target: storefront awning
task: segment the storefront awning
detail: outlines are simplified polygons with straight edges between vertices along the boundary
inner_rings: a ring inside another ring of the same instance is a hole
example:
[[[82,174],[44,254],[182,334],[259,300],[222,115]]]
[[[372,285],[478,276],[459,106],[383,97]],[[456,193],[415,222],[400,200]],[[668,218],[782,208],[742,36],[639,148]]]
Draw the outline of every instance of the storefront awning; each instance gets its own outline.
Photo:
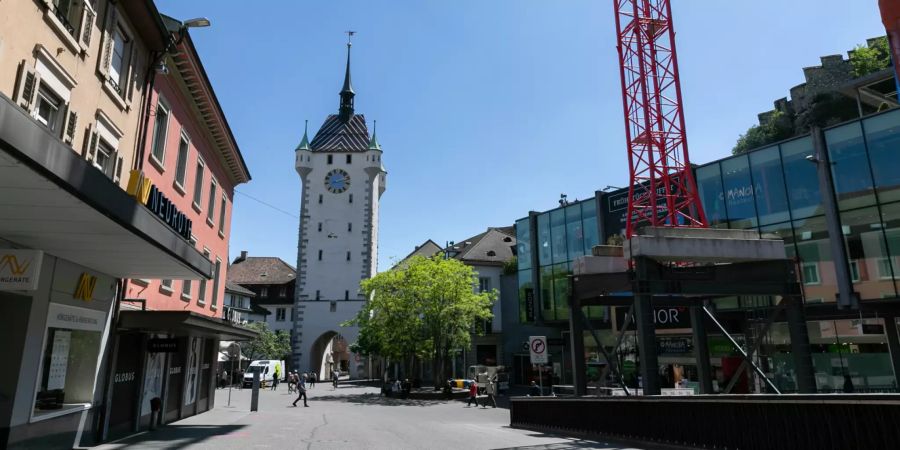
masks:
[[[24,247],[36,249],[118,278],[184,279],[212,278],[212,265],[204,256],[155,215],[34,120],[8,98],[0,93],[0,238]]]
[[[220,318],[214,318],[187,311],[151,311],[121,310],[119,316],[118,330],[141,331],[167,333],[171,333],[177,336],[197,336],[213,338],[217,338],[221,340],[240,341],[253,340],[257,335],[257,331],[234,325]]]

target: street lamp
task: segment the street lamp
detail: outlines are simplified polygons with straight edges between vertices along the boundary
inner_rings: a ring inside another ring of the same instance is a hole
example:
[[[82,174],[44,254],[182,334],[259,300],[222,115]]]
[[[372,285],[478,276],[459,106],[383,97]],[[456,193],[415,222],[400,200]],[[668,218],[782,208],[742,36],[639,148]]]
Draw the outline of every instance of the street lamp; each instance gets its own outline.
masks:
[[[195,28],[208,27],[212,24],[209,19],[204,17],[200,17],[198,18],[190,19],[182,22],[182,28]]]

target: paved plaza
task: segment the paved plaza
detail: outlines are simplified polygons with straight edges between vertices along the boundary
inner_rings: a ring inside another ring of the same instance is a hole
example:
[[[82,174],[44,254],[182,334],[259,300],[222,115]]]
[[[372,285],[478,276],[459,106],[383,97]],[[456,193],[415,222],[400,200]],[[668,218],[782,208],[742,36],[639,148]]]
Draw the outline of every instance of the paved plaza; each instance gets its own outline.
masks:
[[[624,444],[604,441],[590,441],[509,428],[509,410],[501,407],[495,408],[468,407],[461,401],[402,400],[382,397],[376,388],[346,385],[334,390],[328,385],[319,385],[309,391],[309,407],[291,407],[294,398],[282,384],[278,391],[260,390],[259,412],[249,413],[250,390],[232,390],[231,407],[227,407],[228,390],[216,390],[216,405],[213,410],[166,426],[162,428],[98,447],[103,450],[126,449],[334,449],[570,449],[578,448],[621,449],[635,448]]]

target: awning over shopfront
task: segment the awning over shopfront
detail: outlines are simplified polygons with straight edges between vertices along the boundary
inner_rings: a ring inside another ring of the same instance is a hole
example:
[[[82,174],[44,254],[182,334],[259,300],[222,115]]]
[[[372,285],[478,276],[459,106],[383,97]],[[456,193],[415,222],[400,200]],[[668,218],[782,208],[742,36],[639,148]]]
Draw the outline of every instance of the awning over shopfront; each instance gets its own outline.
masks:
[[[142,331],[164,333],[171,333],[177,336],[194,336],[214,338],[231,341],[244,341],[254,339],[258,334],[254,331],[243,327],[237,326],[218,318],[213,318],[188,311],[146,311],[124,310],[120,312],[118,330]]]
[[[184,279],[212,278],[211,262],[149,210],[31,118],[8,98],[0,94],[0,238],[21,246],[40,250],[119,278]]]

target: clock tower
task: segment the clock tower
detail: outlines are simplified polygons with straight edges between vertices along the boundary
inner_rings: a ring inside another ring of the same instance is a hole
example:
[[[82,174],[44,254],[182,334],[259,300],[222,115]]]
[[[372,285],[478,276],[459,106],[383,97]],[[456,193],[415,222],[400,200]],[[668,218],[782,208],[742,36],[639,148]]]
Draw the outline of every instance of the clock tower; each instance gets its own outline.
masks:
[[[364,116],[355,113],[350,71],[350,45],[348,41],[346,69],[338,114],[329,115],[312,140],[308,139],[306,129],[300,143],[295,150],[295,166],[302,183],[301,196],[293,342],[293,368],[305,372],[313,371],[328,380],[332,368],[354,377],[364,374],[366,361],[348,349],[358,336],[356,327],[341,327],[340,323],[354,318],[366,300],[360,290],[360,282],[376,274],[379,200],[385,189],[386,173],[381,161],[382,151],[374,132],[370,136]]]

